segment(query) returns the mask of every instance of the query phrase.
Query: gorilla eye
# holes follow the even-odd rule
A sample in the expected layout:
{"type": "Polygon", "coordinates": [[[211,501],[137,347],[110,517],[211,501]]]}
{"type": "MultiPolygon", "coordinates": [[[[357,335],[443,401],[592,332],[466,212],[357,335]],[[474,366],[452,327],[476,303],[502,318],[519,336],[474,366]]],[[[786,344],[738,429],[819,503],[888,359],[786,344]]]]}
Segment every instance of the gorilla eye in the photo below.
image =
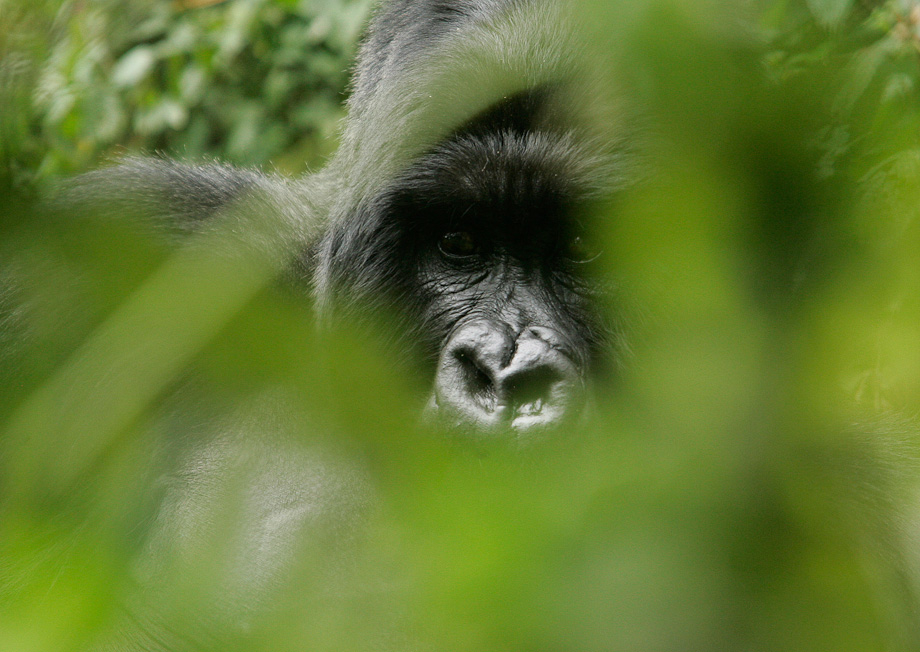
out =
{"type": "Polygon", "coordinates": [[[443,235],[438,244],[440,251],[448,257],[466,257],[474,255],[478,252],[478,246],[471,233],[464,231],[462,232],[451,232],[443,235]]]}
{"type": "Polygon", "coordinates": [[[574,236],[567,244],[564,253],[565,257],[574,262],[579,263],[585,263],[590,262],[598,258],[601,253],[600,249],[595,246],[582,236],[574,236]]]}

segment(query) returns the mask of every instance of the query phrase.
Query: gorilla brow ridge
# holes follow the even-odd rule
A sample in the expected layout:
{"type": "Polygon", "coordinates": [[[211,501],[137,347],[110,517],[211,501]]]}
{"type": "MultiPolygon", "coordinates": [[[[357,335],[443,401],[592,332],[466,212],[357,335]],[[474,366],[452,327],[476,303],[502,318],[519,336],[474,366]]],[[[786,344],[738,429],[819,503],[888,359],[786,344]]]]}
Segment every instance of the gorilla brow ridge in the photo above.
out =
{"type": "Polygon", "coordinates": [[[557,206],[587,193],[591,180],[577,177],[579,149],[569,137],[541,132],[521,133],[505,131],[481,136],[461,136],[445,143],[415,165],[399,185],[403,201],[419,208],[441,205],[450,206],[497,206],[510,205],[517,208],[534,206],[548,208],[548,202],[557,206]],[[424,203],[414,198],[425,198],[424,203]]]}

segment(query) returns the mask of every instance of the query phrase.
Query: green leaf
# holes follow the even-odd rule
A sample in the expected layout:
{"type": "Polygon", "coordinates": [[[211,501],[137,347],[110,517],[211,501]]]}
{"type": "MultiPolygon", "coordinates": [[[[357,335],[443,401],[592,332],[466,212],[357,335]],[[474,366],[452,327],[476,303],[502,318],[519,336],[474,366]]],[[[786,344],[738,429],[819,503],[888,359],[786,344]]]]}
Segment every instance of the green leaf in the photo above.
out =
{"type": "Polygon", "coordinates": [[[128,51],[118,62],[113,72],[112,82],[118,87],[125,88],[135,86],[144,79],[153,67],[155,60],[154,52],[149,46],[141,45],[128,51]]]}
{"type": "Polygon", "coordinates": [[[179,82],[180,96],[188,105],[193,105],[199,102],[206,90],[208,80],[205,72],[203,68],[196,64],[190,64],[181,74],[179,82]]]}
{"type": "Polygon", "coordinates": [[[807,0],[808,6],[812,14],[819,23],[826,27],[834,27],[838,25],[846,15],[852,4],[853,0],[807,0]]]}
{"type": "Polygon", "coordinates": [[[188,115],[187,109],[178,102],[169,98],[165,98],[146,111],[139,112],[135,122],[135,129],[138,133],[149,136],[161,133],[168,129],[180,129],[187,123],[188,115]]]}

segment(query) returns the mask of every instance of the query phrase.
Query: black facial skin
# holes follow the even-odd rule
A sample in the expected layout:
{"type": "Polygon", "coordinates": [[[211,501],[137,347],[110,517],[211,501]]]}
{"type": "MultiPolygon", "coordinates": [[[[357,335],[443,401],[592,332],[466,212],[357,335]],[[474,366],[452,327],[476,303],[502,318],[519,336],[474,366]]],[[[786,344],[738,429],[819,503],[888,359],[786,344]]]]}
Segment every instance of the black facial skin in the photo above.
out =
{"type": "Polygon", "coordinates": [[[520,433],[551,428],[578,418],[584,410],[589,379],[609,341],[597,308],[591,270],[599,253],[587,245],[588,237],[577,218],[582,191],[568,169],[573,152],[566,133],[531,129],[528,120],[539,104],[531,97],[513,99],[490,110],[421,159],[385,194],[329,235],[319,257],[327,262],[339,298],[332,303],[350,305],[359,296],[358,310],[368,311],[368,302],[385,302],[398,307],[397,331],[420,352],[432,384],[425,411],[429,418],[466,431],[488,432],[508,428],[520,433]]]}

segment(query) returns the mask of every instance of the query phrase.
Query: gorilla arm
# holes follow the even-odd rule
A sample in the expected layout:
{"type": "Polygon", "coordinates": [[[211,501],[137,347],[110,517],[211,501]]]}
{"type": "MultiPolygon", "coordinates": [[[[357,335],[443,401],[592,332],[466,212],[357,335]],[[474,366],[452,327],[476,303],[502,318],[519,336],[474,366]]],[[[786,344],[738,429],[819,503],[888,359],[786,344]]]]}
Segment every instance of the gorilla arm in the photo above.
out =
{"type": "Polygon", "coordinates": [[[322,226],[320,203],[326,184],[320,174],[295,181],[278,176],[218,163],[192,164],[168,159],[131,156],[118,161],[115,165],[86,173],[64,182],[49,205],[52,214],[130,221],[165,233],[186,235],[205,230],[215,222],[252,217],[267,222],[267,230],[279,231],[279,241],[270,244],[287,252],[316,236],[322,226]]]}

